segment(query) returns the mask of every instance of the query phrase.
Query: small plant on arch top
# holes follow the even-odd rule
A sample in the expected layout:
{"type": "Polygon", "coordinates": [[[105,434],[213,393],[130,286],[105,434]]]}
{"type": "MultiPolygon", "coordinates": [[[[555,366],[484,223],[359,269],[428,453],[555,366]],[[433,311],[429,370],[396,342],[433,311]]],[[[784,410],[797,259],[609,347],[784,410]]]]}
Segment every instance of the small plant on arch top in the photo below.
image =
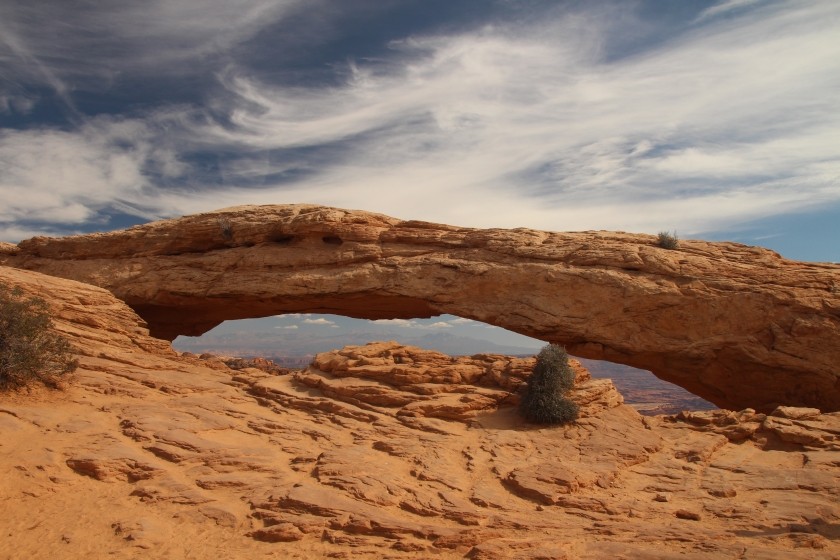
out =
{"type": "Polygon", "coordinates": [[[662,248],[671,250],[679,248],[679,240],[675,230],[673,233],[666,231],[660,231],[657,236],[657,246],[662,248]]]}

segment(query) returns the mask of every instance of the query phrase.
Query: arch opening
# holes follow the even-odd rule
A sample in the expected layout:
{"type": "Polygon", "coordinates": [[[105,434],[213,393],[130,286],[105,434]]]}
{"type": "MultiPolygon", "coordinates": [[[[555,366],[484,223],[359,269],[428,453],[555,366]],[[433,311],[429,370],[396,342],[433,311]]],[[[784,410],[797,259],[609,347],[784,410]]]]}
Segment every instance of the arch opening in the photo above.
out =
{"type": "MultiPolygon", "coordinates": [[[[369,342],[389,340],[455,356],[490,353],[524,357],[534,355],[547,343],[496,326],[452,315],[440,315],[428,318],[367,320],[328,314],[294,313],[259,318],[226,321],[200,336],[178,336],[172,346],[179,351],[244,358],[266,358],[281,366],[295,369],[306,367],[316,354],[351,345],[362,345],[369,342]]],[[[716,406],[678,386],[660,379],[648,371],[608,361],[577,358],[588,368],[594,378],[610,378],[624,398],[626,403],[646,415],[669,414],[685,410],[712,409],[716,406]]]]}

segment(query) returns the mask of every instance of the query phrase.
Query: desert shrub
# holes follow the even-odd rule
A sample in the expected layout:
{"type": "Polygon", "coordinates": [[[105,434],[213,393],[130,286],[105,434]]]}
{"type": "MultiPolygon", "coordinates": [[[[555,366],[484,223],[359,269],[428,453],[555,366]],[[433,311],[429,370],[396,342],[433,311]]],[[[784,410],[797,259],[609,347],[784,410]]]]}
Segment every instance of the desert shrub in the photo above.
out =
{"type": "Polygon", "coordinates": [[[49,386],[57,386],[58,378],[75,370],[78,364],[74,358],[68,341],[53,331],[48,306],[44,300],[36,297],[25,298],[19,288],[13,289],[0,281],[0,390],[27,386],[34,381],[39,381],[49,386]]]}
{"type": "Polygon", "coordinates": [[[672,233],[667,231],[663,231],[658,233],[657,240],[657,246],[667,249],[677,249],[679,246],[679,240],[675,231],[672,233]]]}
{"type": "Polygon", "coordinates": [[[531,422],[543,424],[560,424],[574,421],[578,416],[579,410],[576,404],[564,396],[573,386],[575,376],[568,363],[568,356],[564,348],[553,343],[544,347],[537,356],[537,361],[533,371],[528,381],[527,392],[523,395],[520,405],[520,412],[525,419],[531,422]]]}

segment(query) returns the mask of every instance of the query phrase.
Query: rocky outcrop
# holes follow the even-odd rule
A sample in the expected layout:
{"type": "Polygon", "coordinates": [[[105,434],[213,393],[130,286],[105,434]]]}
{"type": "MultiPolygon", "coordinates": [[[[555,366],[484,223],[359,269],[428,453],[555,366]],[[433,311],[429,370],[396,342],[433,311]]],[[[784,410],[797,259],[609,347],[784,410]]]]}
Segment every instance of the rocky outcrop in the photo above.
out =
{"type": "Polygon", "coordinates": [[[643,417],[624,404],[608,380],[593,381],[576,365],[577,383],[571,397],[581,405],[581,419],[562,428],[524,424],[516,412],[517,388],[526,381],[532,361],[491,355],[455,358],[394,343],[378,343],[321,354],[307,370],[285,373],[254,368],[229,369],[221,360],[182,355],[150,335],[134,312],[103,289],[32,272],[0,267],[0,280],[48,299],[57,329],[73,342],[81,365],[64,390],[0,395],[0,504],[0,558],[133,558],[148,556],[177,560],[196,557],[373,558],[540,558],[603,559],[749,558],[827,560],[840,556],[840,415],[787,407],[771,413],[715,411],[667,417],[643,417]]]}
{"type": "Polygon", "coordinates": [[[117,232],[56,239],[36,238],[0,248],[0,262],[105,287],[145,318],[153,335],[171,340],[178,334],[197,335],[225,320],[293,312],[322,312],[372,319],[424,317],[447,312],[564,345],[574,355],[617,362],[645,369],[722,407],[770,412],[778,405],[811,406],[829,412],[840,408],[840,265],[793,262],[767,250],[730,243],[682,241],[678,250],[659,249],[652,236],[605,232],[558,233],[527,230],[480,230],[396,219],[371,213],[304,206],[243,207],[149,224],[117,232]]]}

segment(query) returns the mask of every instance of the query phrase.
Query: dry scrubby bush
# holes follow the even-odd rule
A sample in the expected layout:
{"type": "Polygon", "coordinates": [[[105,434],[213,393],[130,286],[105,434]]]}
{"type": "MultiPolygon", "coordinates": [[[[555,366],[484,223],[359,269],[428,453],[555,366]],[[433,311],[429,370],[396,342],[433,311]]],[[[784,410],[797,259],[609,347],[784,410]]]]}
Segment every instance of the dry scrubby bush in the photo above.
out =
{"type": "Polygon", "coordinates": [[[676,231],[672,233],[667,231],[663,231],[658,233],[657,240],[657,246],[667,249],[677,249],[679,246],[679,240],[677,236],[676,231]]]}
{"type": "Polygon", "coordinates": [[[60,377],[74,371],[79,363],[74,359],[69,342],[51,330],[52,324],[49,314],[49,308],[44,300],[36,297],[25,298],[19,288],[11,288],[0,281],[0,389],[6,389],[24,387],[36,380],[55,388],[60,377]]]}
{"type": "Polygon", "coordinates": [[[217,221],[222,237],[227,241],[233,240],[232,224],[228,218],[218,218],[217,221]]]}
{"type": "Polygon", "coordinates": [[[553,343],[544,347],[537,356],[537,361],[533,371],[528,381],[527,390],[521,401],[520,411],[524,418],[531,422],[543,424],[560,424],[573,421],[578,418],[579,408],[575,403],[564,396],[572,387],[574,383],[575,376],[568,363],[568,356],[564,348],[553,343]]]}

